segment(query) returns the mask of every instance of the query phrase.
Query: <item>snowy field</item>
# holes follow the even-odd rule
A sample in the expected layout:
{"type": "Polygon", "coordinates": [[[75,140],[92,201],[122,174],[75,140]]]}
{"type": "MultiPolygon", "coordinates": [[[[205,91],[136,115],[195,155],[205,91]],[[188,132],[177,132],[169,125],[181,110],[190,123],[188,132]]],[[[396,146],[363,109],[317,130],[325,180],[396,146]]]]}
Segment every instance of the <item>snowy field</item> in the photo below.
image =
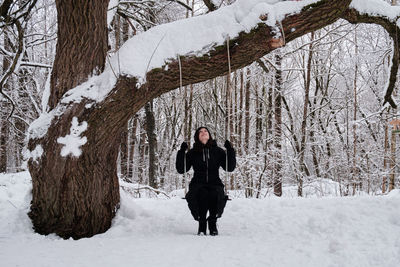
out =
{"type": "Polygon", "coordinates": [[[218,221],[220,236],[197,236],[197,223],[192,220],[185,201],[178,197],[169,199],[135,199],[121,190],[121,207],[109,232],[88,239],[74,240],[64,240],[54,235],[42,236],[34,233],[27,215],[30,199],[30,175],[26,173],[0,175],[0,266],[115,266],[244,266],[361,266],[400,266],[400,190],[394,190],[387,196],[331,197],[320,198],[270,197],[263,199],[235,199],[229,202],[223,217],[218,221]]]}

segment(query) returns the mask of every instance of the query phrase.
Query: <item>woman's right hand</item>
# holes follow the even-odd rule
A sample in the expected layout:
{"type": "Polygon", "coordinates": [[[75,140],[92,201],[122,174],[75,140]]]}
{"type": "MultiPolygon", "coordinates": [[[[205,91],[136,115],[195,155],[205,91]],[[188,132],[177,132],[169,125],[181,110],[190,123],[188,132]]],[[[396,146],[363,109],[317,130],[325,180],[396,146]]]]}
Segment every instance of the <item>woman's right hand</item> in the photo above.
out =
{"type": "Polygon", "coordinates": [[[181,146],[180,147],[181,152],[182,151],[186,151],[188,147],[188,144],[186,142],[182,142],[181,146]]]}
{"type": "Polygon", "coordinates": [[[232,145],[230,141],[226,140],[224,146],[227,150],[232,150],[233,149],[232,145]]]}

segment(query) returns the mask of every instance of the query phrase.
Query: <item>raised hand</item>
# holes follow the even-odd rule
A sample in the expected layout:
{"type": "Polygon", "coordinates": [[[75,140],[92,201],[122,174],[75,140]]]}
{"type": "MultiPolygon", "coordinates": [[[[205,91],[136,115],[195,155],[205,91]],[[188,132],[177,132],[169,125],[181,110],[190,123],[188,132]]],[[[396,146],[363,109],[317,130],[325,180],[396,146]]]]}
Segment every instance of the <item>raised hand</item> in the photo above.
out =
{"type": "Polygon", "coordinates": [[[186,151],[188,147],[188,144],[186,142],[182,142],[181,146],[180,147],[181,152],[182,151],[186,151]]]}
{"type": "Polygon", "coordinates": [[[224,146],[227,150],[233,149],[232,148],[232,144],[227,140],[226,139],[224,146]]]}

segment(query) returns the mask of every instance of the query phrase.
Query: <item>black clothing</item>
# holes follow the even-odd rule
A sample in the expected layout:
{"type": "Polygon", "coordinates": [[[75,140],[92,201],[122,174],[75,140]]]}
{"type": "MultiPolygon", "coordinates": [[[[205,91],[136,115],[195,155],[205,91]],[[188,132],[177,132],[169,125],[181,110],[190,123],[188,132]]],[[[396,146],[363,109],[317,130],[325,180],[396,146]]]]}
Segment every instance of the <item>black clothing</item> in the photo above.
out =
{"type": "MultiPolygon", "coordinates": [[[[189,171],[192,166],[194,171],[194,176],[191,181],[191,183],[197,183],[207,185],[217,185],[224,186],[219,176],[219,168],[221,167],[226,171],[226,153],[222,148],[218,147],[214,140],[210,148],[205,147],[200,151],[192,149],[186,154],[186,171],[184,169],[184,160],[185,150],[179,150],[177,154],[176,164],[176,168],[179,174],[184,174],[182,173],[189,171]]],[[[228,155],[228,172],[232,172],[236,166],[236,161],[235,152],[233,148],[229,148],[231,149],[227,149],[228,155]]]]}
{"type": "MultiPolygon", "coordinates": [[[[177,154],[176,165],[177,172],[181,174],[193,167],[194,175],[189,185],[189,191],[186,196],[189,208],[195,220],[205,220],[206,218],[207,211],[209,211],[211,216],[218,218],[222,215],[227,199],[224,192],[224,186],[219,176],[219,168],[221,167],[226,171],[226,153],[222,148],[218,147],[215,141],[210,138],[210,141],[205,145],[200,146],[198,142],[195,143],[194,148],[190,150],[186,155],[186,170],[184,170],[184,164],[185,150],[179,150],[177,154]]],[[[236,163],[235,153],[234,149],[231,147],[227,149],[228,159],[228,166],[227,171],[231,172],[235,169],[236,163]]],[[[198,140],[198,134],[194,137],[198,140]]]]}
{"type": "Polygon", "coordinates": [[[224,144],[224,147],[228,150],[233,149],[231,144],[227,139],[224,144]]]}
{"type": "Polygon", "coordinates": [[[181,145],[180,150],[186,151],[186,150],[188,147],[187,143],[185,142],[184,141],[181,145]]]}
{"type": "Polygon", "coordinates": [[[210,216],[207,220],[208,222],[208,226],[210,234],[210,235],[214,236],[218,235],[218,232],[216,223],[217,219],[210,216]]]}
{"type": "Polygon", "coordinates": [[[199,235],[206,235],[207,223],[207,221],[205,220],[199,220],[198,236],[199,235]]]}

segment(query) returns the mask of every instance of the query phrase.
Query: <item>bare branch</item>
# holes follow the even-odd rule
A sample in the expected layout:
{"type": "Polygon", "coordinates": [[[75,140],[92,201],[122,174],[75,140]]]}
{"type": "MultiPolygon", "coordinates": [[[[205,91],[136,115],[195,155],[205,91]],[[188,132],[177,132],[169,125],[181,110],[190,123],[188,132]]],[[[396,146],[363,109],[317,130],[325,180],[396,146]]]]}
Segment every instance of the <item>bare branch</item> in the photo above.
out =
{"type": "Polygon", "coordinates": [[[47,68],[51,69],[52,67],[52,65],[45,64],[41,63],[33,62],[22,61],[20,65],[21,66],[34,67],[47,68]]]}

